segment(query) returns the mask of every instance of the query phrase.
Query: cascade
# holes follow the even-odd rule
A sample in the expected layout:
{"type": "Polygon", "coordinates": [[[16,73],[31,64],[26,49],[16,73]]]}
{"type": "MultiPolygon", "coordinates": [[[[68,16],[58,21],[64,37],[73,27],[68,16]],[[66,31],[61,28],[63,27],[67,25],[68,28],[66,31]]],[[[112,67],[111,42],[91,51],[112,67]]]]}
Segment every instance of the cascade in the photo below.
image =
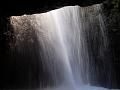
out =
{"type": "MultiPolygon", "coordinates": [[[[110,75],[110,73],[111,65],[103,64],[108,62],[108,60],[109,56],[105,54],[108,52],[108,41],[102,12],[101,5],[102,4],[98,4],[86,7],[74,6],[69,6],[54,10],[45,13],[29,15],[16,16],[12,16],[10,19],[11,25],[12,25],[15,37],[14,47],[11,48],[11,50],[23,55],[24,56],[28,54],[31,59],[32,57],[32,61],[26,60],[32,64],[36,61],[34,57],[36,57],[35,52],[38,58],[38,62],[42,62],[42,66],[43,72],[47,72],[46,77],[51,77],[46,80],[39,81],[40,85],[39,86],[40,90],[94,90],[106,90],[106,89],[98,87],[91,86],[94,81],[99,82],[99,74],[102,78],[106,75],[110,75]],[[46,83],[53,83],[53,87],[49,85],[47,88],[44,84],[46,83]],[[98,62],[98,64],[95,63],[98,62]],[[103,72],[102,74],[100,73],[103,72]]],[[[38,66],[39,70],[38,72],[41,70],[38,66]]],[[[39,66],[39,63],[36,64],[39,66]]],[[[106,77],[108,79],[107,80],[111,79],[106,77]]]]}

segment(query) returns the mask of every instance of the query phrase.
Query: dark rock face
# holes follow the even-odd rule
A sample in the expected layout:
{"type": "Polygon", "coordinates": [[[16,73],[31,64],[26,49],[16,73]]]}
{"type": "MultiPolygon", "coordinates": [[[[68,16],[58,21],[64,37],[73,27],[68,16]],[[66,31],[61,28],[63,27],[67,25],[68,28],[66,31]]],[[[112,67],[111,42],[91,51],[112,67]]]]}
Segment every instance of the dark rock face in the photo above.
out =
{"type": "Polygon", "coordinates": [[[8,1],[4,0],[6,1],[0,3],[0,13],[3,15],[10,16],[15,15],[28,14],[39,13],[44,12],[58,8],[65,6],[75,5],[86,6],[99,3],[101,3],[105,0],[31,0],[27,2],[23,1],[8,1]]]}
{"type": "Polygon", "coordinates": [[[111,48],[112,52],[112,53],[114,57],[111,58],[113,58],[112,63],[112,64],[114,67],[115,72],[114,77],[115,77],[114,80],[114,85],[111,87],[116,88],[120,88],[120,76],[119,78],[120,74],[120,70],[119,72],[120,68],[120,0],[107,0],[107,1],[103,3],[104,7],[105,12],[104,10],[104,12],[106,16],[106,19],[107,23],[106,21],[108,32],[110,43],[111,48]]]}

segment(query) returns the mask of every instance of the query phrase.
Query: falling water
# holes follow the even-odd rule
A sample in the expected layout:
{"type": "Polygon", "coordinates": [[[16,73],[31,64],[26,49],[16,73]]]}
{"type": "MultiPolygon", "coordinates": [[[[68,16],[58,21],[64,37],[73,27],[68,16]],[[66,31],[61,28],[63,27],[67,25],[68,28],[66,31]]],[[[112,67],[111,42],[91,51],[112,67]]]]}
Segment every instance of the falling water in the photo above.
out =
{"type": "MultiPolygon", "coordinates": [[[[37,53],[36,50],[39,54],[38,55],[39,61],[42,61],[42,64],[43,70],[48,72],[52,79],[47,80],[47,83],[54,83],[54,88],[60,87],[60,90],[68,90],[64,88],[65,87],[70,87],[71,89],[76,90],[104,90],[103,88],[91,87],[90,86],[92,83],[95,84],[95,82],[99,82],[99,77],[101,76],[102,77],[106,75],[110,75],[109,70],[110,72],[111,66],[112,65],[108,65],[104,64],[104,62],[106,63],[110,61],[105,60],[109,57],[105,54],[108,52],[108,42],[105,29],[105,24],[103,18],[101,6],[101,3],[96,5],[86,7],[74,6],[69,6],[58,9],[45,13],[29,15],[17,16],[13,16],[10,18],[11,24],[12,25],[14,30],[13,30],[15,37],[14,48],[13,46],[12,50],[16,50],[17,53],[27,54],[28,52],[30,53],[30,57],[32,57],[33,59],[32,63],[34,63],[34,57],[34,53],[37,53]],[[37,49],[32,48],[37,46],[37,49]],[[98,64],[95,63],[98,62],[98,64]],[[91,81],[96,81],[94,82],[91,81]]],[[[40,84],[39,88],[43,87],[45,88],[44,84],[40,84]]],[[[109,83],[109,78],[105,77],[108,81],[109,83]]],[[[46,83],[44,81],[44,79],[42,83],[46,83]]],[[[70,90],[69,88],[67,89],[70,90]]]]}

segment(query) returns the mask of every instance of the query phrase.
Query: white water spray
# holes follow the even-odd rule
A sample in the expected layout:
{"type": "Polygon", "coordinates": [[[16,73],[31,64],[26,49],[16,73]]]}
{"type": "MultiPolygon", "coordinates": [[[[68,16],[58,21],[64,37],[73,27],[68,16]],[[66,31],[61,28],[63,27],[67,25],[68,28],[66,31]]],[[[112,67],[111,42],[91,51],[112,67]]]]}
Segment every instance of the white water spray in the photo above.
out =
{"type": "MultiPolygon", "coordinates": [[[[90,86],[91,82],[91,71],[94,71],[98,68],[94,68],[90,62],[94,59],[94,49],[98,50],[96,52],[98,56],[100,56],[104,57],[104,51],[107,50],[107,46],[106,41],[107,43],[107,38],[104,30],[105,28],[103,20],[101,14],[101,4],[91,6],[87,7],[72,6],[64,7],[60,9],[54,10],[46,13],[30,15],[16,16],[11,17],[11,24],[12,24],[14,28],[14,32],[16,36],[21,38],[17,38],[16,43],[17,46],[18,44],[18,47],[21,47],[21,42],[23,45],[23,42],[30,31],[29,29],[27,33],[26,34],[26,30],[30,26],[23,24],[23,19],[29,20],[31,26],[35,28],[34,32],[35,32],[39,42],[39,44],[43,51],[43,54],[39,53],[40,57],[42,57],[43,67],[47,68],[48,71],[53,78],[55,80],[53,80],[55,84],[54,88],[50,89],[49,87],[47,90],[76,90],[105,90],[102,88],[92,87],[90,86]],[[94,45],[95,47],[91,46],[94,45]],[[93,67],[93,69],[89,69],[92,68],[93,67]],[[99,39],[96,38],[101,38],[99,39]]],[[[26,48],[22,48],[18,51],[20,52],[26,48]]],[[[32,37],[30,40],[31,44],[33,42],[32,37]]],[[[41,49],[37,49],[40,50],[41,52],[41,49]]],[[[94,76],[97,74],[93,75],[94,76]]]]}

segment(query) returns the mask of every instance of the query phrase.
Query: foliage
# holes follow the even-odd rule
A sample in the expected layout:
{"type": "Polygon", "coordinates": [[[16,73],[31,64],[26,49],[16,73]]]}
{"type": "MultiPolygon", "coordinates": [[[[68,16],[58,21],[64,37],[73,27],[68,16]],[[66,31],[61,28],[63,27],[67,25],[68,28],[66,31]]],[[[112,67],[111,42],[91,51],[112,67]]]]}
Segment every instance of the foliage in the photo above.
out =
{"type": "Polygon", "coordinates": [[[111,2],[114,7],[113,8],[114,10],[118,10],[120,7],[120,0],[112,0],[112,2],[111,2]]]}
{"type": "Polygon", "coordinates": [[[111,7],[112,5],[111,14],[119,14],[120,16],[120,0],[111,0],[110,3],[111,7]]]}

